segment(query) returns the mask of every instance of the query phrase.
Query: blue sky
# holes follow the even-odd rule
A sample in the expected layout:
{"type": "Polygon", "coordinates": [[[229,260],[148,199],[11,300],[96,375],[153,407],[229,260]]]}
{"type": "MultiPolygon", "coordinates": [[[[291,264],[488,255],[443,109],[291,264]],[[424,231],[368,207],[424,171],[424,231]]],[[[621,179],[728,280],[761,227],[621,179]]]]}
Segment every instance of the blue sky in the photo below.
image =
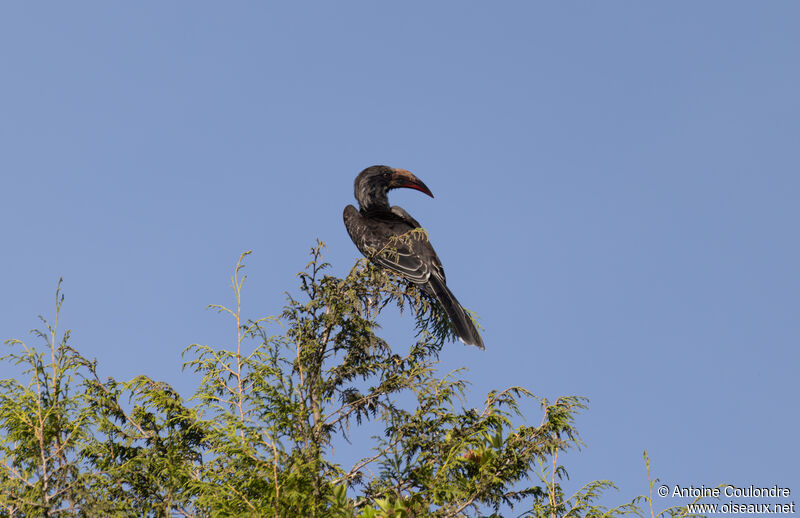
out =
{"type": "MultiPolygon", "coordinates": [[[[230,344],[233,326],[204,307],[230,303],[229,278],[240,252],[250,250],[245,306],[250,317],[278,313],[316,237],[326,241],[333,274],[344,275],[358,255],[340,220],[356,174],[370,164],[384,164],[411,170],[433,190],[435,200],[410,190],[390,196],[425,226],[446,268],[449,285],[463,304],[481,315],[486,352],[452,343],[442,354],[443,368],[468,367],[476,407],[488,390],[519,384],[542,396],[584,395],[591,403],[577,424],[588,447],[565,461],[575,484],[606,477],[622,488],[607,504],[643,492],[647,487],[641,451],[649,450],[655,474],[668,484],[784,486],[800,493],[797,404],[800,333],[799,147],[800,137],[800,8],[795,2],[618,2],[400,3],[358,2],[318,3],[212,2],[3,4],[0,8],[0,232],[0,338],[26,338],[38,315],[53,316],[56,281],[63,275],[66,298],[62,323],[73,330],[73,346],[99,361],[101,374],[126,379],[142,373],[171,382],[188,396],[195,379],[180,372],[180,351],[190,343],[230,344]]],[[[402,344],[409,331],[393,322],[386,336],[402,344]]],[[[526,406],[532,424],[539,421],[538,407],[526,406]]],[[[0,378],[15,375],[7,365],[0,365],[0,378]]]]}

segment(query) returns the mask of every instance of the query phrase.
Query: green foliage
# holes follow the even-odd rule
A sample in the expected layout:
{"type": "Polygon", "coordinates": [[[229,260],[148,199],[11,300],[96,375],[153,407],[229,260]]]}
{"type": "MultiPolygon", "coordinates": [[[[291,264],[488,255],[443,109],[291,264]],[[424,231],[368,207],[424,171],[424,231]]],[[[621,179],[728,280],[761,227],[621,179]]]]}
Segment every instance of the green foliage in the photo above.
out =
{"type": "Polygon", "coordinates": [[[58,317],[63,301],[59,282],[56,295],[56,319],[52,326],[40,316],[46,330],[33,332],[47,343],[47,352],[40,352],[17,339],[5,342],[19,351],[7,354],[1,359],[21,367],[23,376],[29,376],[29,382],[25,385],[14,379],[0,380],[0,428],[4,432],[0,441],[1,468],[0,477],[0,506],[8,516],[55,516],[73,514],[90,502],[92,497],[87,489],[87,474],[81,469],[80,449],[91,437],[92,409],[81,392],[75,393],[74,388],[81,369],[87,362],[68,345],[69,331],[59,338],[57,329],[58,317]]]}
{"type": "MultiPolygon", "coordinates": [[[[538,426],[522,425],[521,403],[535,397],[521,386],[489,393],[481,408],[465,408],[467,383],[462,369],[438,377],[438,353],[453,334],[439,305],[416,287],[362,260],[343,279],[326,274],[322,243],[316,243],[307,266],[299,275],[300,292],[289,296],[281,316],[251,320],[242,316],[243,253],[231,278],[235,305],[210,307],[234,320],[233,346],[222,347],[194,344],[184,350],[185,367],[201,377],[197,391],[186,401],[170,385],[139,376],[127,382],[99,378],[96,364],[85,359],[68,344],[69,332],[58,338],[56,326],[45,322],[45,353],[14,340],[7,342],[14,350],[3,359],[21,366],[27,385],[10,378],[0,383],[0,517],[55,516],[276,516],[365,517],[472,516],[513,507],[516,516],[593,516],[644,515],[634,502],[609,510],[595,503],[603,491],[614,486],[608,481],[594,481],[567,497],[561,485],[567,471],[558,462],[559,453],[581,445],[573,420],[587,401],[575,396],[540,402],[543,416],[538,426]],[[379,315],[390,304],[413,317],[416,334],[410,343],[389,345],[380,335],[379,315]],[[333,445],[363,425],[379,431],[361,460],[348,467],[334,461],[333,445]]],[[[56,325],[63,298],[57,289],[56,325]]]]}

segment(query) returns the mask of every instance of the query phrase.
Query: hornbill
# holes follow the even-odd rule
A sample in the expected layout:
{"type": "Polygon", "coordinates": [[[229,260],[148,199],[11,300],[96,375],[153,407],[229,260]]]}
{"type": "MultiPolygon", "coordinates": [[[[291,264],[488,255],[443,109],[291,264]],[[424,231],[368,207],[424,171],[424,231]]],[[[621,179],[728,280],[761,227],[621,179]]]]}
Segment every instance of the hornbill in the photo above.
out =
{"type": "Polygon", "coordinates": [[[375,264],[399,274],[409,281],[417,285],[440,302],[451,322],[456,334],[464,343],[485,349],[482,339],[469,317],[447,286],[443,267],[425,233],[408,234],[414,230],[421,229],[421,225],[403,209],[398,206],[390,207],[387,194],[389,190],[402,187],[414,189],[433,197],[432,193],[424,183],[408,171],[381,165],[367,167],[355,178],[354,191],[360,210],[349,204],[344,210],[343,217],[346,228],[351,238],[361,253],[375,264]],[[406,235],[406,239],[398,238],[406,235]]]}

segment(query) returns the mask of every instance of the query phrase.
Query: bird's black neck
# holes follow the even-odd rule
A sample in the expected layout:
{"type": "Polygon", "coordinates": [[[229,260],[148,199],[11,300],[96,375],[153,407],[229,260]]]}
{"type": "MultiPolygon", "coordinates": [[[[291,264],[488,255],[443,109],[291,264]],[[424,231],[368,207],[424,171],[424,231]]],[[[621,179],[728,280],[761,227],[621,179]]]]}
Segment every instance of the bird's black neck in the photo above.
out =
{"type": "Polygon", "coordinates": [[[362,213],[375,213],[390,212],[391,210],[387,199],[382,203],[371,203],[367,205],[360,204],[360,208],[362,213]]]}
{"type": "Polygon", "coordinates": [[[381,186],[367,184],[355,193],[359,206],[362,211],[377,212],[386,211],[390,211],[390,207],[387,194],[386,189],[381,186]]]}

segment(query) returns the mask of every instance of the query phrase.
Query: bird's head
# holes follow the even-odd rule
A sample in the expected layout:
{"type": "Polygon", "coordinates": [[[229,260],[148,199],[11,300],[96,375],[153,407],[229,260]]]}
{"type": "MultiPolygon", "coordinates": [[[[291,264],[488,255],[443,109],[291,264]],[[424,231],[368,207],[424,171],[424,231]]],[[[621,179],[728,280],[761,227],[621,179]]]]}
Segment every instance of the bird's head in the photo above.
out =
{"type": "Polygon", "coordinates": [[[426,185],[409,171],[381,165],[365,168],[355,179],[354,190],[356,198],[363,209],[374,208],[389,208],[387,194],[389,190],[397,188],[411,188],[422,192],[432,197],[433,195],[426,185]]]}

